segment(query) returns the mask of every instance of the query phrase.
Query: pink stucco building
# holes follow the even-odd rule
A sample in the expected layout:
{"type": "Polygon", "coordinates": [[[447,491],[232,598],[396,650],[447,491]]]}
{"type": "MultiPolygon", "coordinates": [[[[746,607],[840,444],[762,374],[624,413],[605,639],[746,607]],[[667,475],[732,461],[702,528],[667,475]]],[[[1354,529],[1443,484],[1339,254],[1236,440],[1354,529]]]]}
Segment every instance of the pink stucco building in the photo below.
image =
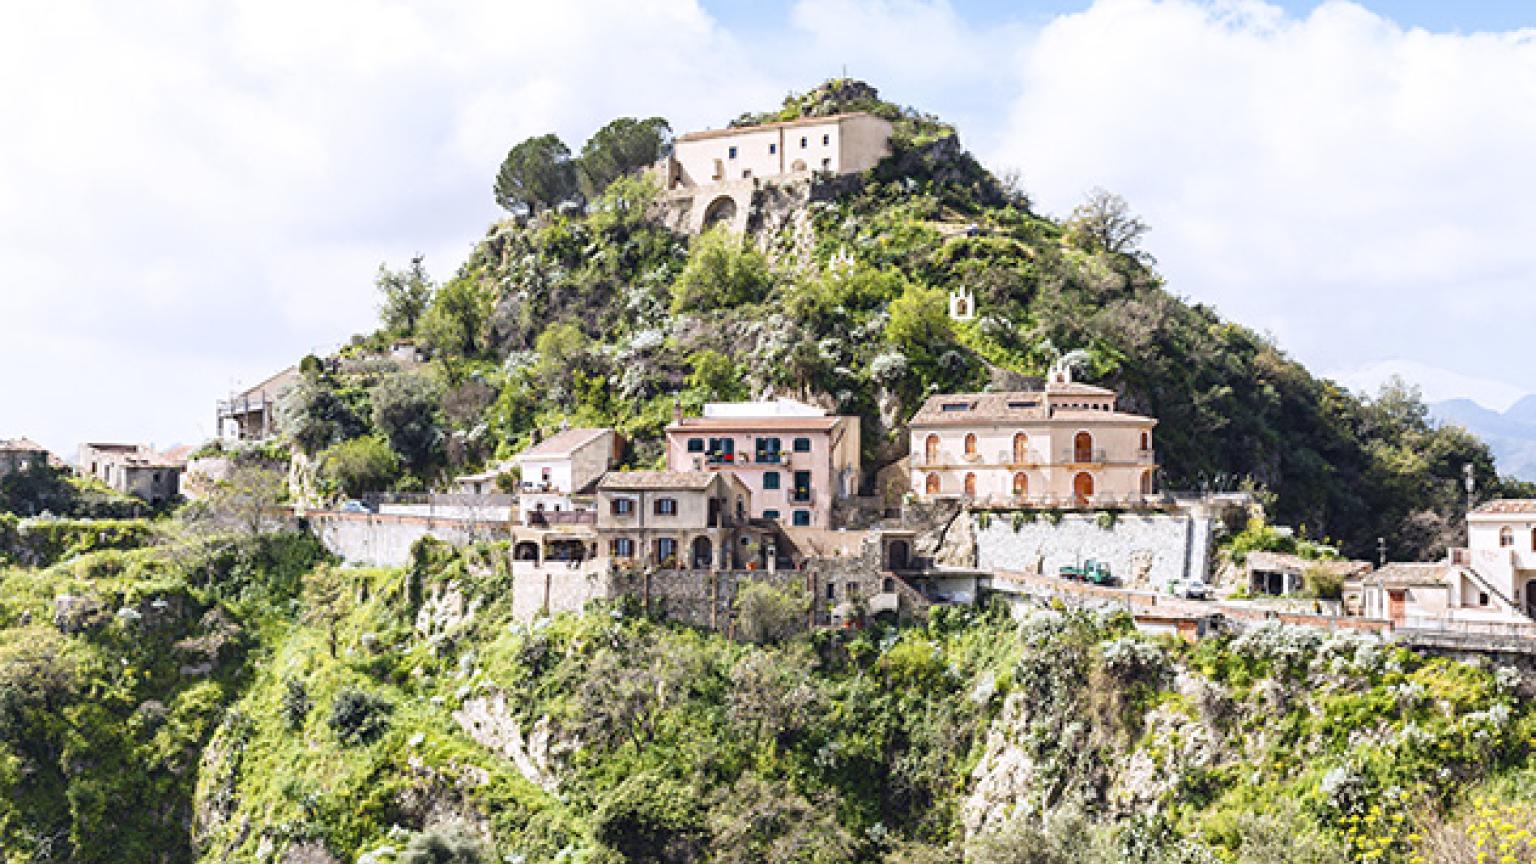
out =
{"type": "Polygon", "coordinates": [[[856,494],[859,484],[860,422],[857,416],[836,416],[816,407],[785,399],[774,401],[706,404],[703,417],[685,418],[678,415],[667,429],[667,463],[671,471],[723,471],[733,473],[751,492],[751,516],[777,520],[791,526],[831,528],[834,501],[856,494]]]}

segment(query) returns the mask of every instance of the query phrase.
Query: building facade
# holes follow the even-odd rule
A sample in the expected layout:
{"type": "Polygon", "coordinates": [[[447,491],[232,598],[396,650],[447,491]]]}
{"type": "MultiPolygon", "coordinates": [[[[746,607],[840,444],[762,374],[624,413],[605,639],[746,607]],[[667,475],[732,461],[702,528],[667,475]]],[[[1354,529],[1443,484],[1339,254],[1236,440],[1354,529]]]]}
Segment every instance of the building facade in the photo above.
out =
{"type": "Polygon", "coordinates": [[[10,474],[31,471],[47,466],[50,462],[48,451],[41,445],[28,439],[23,438],[12,440],[0,440],[0,479],[10,474]]]}
{"type": "Polygon", "coordinates": [[[772,401],[706,404],[703,417],[685,418],[678,415],[666,430],[667,462],[671,471],[697,471],[734,475],[750,492],[749,513],[752,518],[775,520],[794,527],[832,528],[834,504],[840,500],[857,494],[860,480],[860,419],[855,416],[834,416],[822,409],[787,399],[772,401]]]}
{"type": "Polygon", "coordinates": [[[220,437],[229,441],[260,441],[276,435],[276,404],[281,395],[299,381],[300,375],[298,367],[289,367],[254,386],[217,403],[216,428],[220,437]]]}
{"type": "Polygon", "coordinates": [[[137,497],[155,506],[173,502],[180,494],[180,482],[184,466],[157,453],[150,446],[139,444],[102,443],[86,443],[79,446],[77,469],[80,473],[94,478],[120,493],[137,497]]]}
{"type": "Polygon", "coordinates": [[[577,428],[564,430],[544,441],[534,444],[512,459],[520,473],[518,488],[519,507],[525,524],[547,521],[556,513],[588,509],[599,478],[616,464],[621,454],[622,440],[611,428],[577,428]]]}
{"type": "Polygon", "coordinates": [[[1156,459],[1152,436],[1156,419],[1118,411],[1113,390],[1071,382],[1068,378],[1051,382],[1041,391],[944,394],[930,397],[909,422],[911,489],[919,499],[962,498],[984,506],[1077,508],[1143,506],[1154,502],[1156,459]]]}
{"type": "Polygon", "coordinates": [[[747,563],[738,539],[748,526],[751,492],[730,473],[694,471],[609,472],[598,484],[596,530],[603,543],[599,550],[617,566],[665,569],[739,569],[747,563]]]}

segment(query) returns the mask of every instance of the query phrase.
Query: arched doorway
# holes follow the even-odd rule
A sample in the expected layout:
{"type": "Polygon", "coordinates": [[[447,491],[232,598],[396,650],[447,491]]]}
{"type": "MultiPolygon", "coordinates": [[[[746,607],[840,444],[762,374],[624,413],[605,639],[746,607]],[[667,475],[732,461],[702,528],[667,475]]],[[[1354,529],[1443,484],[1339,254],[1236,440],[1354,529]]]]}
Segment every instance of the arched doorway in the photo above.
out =
{"type": "Polygon", "coordinates": [[[939,475],[935,473],[929,473],[926,478],[925,485],[926,494],[931,495],[935,495],[939,494],[941,487],[939,475]]]}
{"type": "Polygon", "coordinates": [[[964,494],[967,498],[974,498],[976,495],[976,475],[973,473],[967,473],[964,478],[963,488],[964,494]]]}
{"type": "Polygon", "coordinates": [[[929,434],[925,441],[925,464],[933,465],[938,463],[940,440],[936,434],[929,434]]]}
{"type": "Polygon", "coordinates": [[[1093,461],[1093,436],[1089,433],[1084,431],[1076,434],[1074,438],[1074,455],[1073,462],[1078,463],[1088,463],[1093,461]]]}
{"type": "Polygon", "coordinates": [[[693,541],[692,548],[692,568],[697,569],[708,569],[712,566],[713,554],[713,547],[708,537],[700,536],[693,541]]]}
{"type": "Polygon", "coordinates": [[[1028,436],[1024,433],[1020,432],[1013,435],[1013,460],[1014,464],[1026,464],[1028,457],[1028,436]]]}
{"type": "Polygon", "coordinates": [[[1014,473],[1012,484],[1013,495],[1018,498],[1023,498],[1028,496],[1028,476],[1023,472],[1014,473]]]}
{"type": "Polygon", "coordinates": [[[705,210],[703,224],[705,228],[711,227],[717,224],[724,223],[729,224],[735,220],[737,213],[737,204],[731,196],[721,196],[710,203],[705,210]]]}
{"type": "Polygon", "coordinates": [[[886,567],[890,570],[905,570],[909,568],[910,554],[910,547],[906,540],[893,540],[887,548],[887,560],[886,567]]]}
{"type": "Polygon", "coordinates": [[[1094,495],[1094,479],[1092,475],[1086,472],[1080,472],[1074,477],[1073,486],[1073,495],[1078,506],[1086,506],[1094,495]]]}
{"type": "Polygon", "coordinates": [[[522,541],[515,545],[512,558],[516,561],[521,561],[537,563],[539,560],[539,548],[538,544],[530,541],[522,541]]]}

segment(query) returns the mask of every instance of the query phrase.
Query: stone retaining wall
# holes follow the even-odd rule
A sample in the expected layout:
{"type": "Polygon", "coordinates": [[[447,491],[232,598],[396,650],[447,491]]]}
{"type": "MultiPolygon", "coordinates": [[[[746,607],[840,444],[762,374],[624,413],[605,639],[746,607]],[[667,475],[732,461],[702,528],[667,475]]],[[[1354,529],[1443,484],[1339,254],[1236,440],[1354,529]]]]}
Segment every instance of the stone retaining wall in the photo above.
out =
{"type": "Polygon", "coordinates": [[[457,546],[478,542],[510,539],[511,525],[504,523],[481,523],[410,516],[360,513],[311,512],[306,517],[311,530],[327,550],[348,562],[383,567],[399,567],[409,564],[411,546],[422,537],[429,536],[457,546]]]}
{"type": "Polygon", "coordinates": [[[1064,514],[1054,524],[1044,513],[1015,525],[1011,512],[992,513],[984,529],[976,514],[962,514],[961,518],[970,518],[975,529],[976,567],[984,572],[1001,570],[1054,575],[1064,566],[1077,565],[1088,559],[1106,562],[1127,587],[1160,589],[1173,580],[1208,577],[1210,526],[1197,526],[1200,518],[1187,513],[1116,514],[1112,522],[1095,513],[1064,514]]]}

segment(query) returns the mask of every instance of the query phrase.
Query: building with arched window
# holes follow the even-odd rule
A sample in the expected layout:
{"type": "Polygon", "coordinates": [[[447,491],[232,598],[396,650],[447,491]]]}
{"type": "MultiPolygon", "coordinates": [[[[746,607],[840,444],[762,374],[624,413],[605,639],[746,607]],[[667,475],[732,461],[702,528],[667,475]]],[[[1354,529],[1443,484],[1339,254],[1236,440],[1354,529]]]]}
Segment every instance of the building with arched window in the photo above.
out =
{"type": "Polygon", "coordinates": [[[1143,506],[1155,500],[1156,455],[1151,446],[1156,419],[1118,410],[1114,390],[1059,379],[1037,391],[946,394],[931,396],[910,421],[911,487],[920,497],[966,497],[984,505],[1083,508],[1114,506],[1143,506]]]}

